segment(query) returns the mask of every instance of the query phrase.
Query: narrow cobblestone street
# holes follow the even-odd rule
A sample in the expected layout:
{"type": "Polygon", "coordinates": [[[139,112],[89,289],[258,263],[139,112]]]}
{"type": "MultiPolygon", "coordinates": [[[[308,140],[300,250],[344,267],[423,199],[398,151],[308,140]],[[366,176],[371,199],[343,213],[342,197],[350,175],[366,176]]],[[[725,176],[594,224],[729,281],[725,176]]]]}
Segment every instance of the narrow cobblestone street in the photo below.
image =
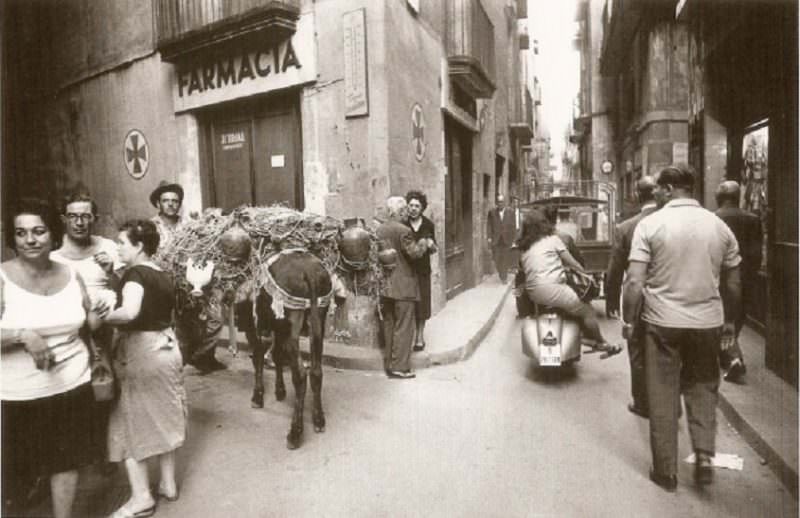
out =
{"type": "MultiPolygon", "coordinates": [[[[590,353],[573,369],[559,374],[536,372],[519,350],[519,321],[514,318],[513,299],[508,298],[494,327],[470,360],[449,366],[419,370],[417,380],[388,380],[382,373],[325,368],[324,401],[329,426],[324,434],[314,434],[307,412],[305,444],[297,451],[286,450],[285,439],[291,414],[292,390],[285,402],[276,402],[271,394],[262,411],[249,408],[252,368],[245,354],[231,360],[221,349],[218,355],[231,364],[228,370],[201,377],[188,367],[186,380],[191,406],[188,443],[179,451],[178,470],[181,498],[177,503],[159,503],[158,517],[381,516],[566,516],[795,517],[798,506],[772,473],[718,412],[718,452],[738,454],[745,460],[743,471],[715,470],[715,483],[705,490],[697,490],[692,483],[692,466],[681,461],[678,494],[668,494],[647,480],[650,458],[647,421],[627,413],[628,381],[626,352],[603,362],[590,353]]],[[[95,484],[90,493],[83,491],[76,506],[76,516],[102,516],[126,499],[127,485],[121,468],[112,481],[95,484]]],[[[691,450],[683,420],[680,433],[680,459],[686,458],[691,450]]],[[[619,327],[605,320],[603,329],[613,337],[619,327]]],[[[265,374],[271,391],[275,372],[265,374]]]]}

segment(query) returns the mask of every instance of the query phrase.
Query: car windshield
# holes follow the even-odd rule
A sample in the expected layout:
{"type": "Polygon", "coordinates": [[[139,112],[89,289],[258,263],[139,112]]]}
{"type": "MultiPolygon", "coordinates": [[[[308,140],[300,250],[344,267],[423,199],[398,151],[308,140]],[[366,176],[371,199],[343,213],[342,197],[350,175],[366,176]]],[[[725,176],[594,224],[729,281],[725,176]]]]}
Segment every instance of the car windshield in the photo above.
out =
{"type": "Polygon", "coordinates": [[[561,207],[558,213],[558,221],[556,228],[558,232],[571,235],[577,243],[588,242],[604,242],[609,240],[609,226],[608,209],[607,205],[595,206],[590,206],[585,206],[561,207]]]}

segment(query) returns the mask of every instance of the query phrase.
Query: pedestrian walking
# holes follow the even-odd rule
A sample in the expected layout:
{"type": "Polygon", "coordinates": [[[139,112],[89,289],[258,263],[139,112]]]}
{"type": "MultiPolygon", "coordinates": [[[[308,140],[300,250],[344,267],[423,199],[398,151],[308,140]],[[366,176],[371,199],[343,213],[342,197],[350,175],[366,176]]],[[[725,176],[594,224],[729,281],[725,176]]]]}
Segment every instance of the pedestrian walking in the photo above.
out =
{"type": "MultiPolygon", "coordinates": [[[[736,238],[739,246],[741,256],[742,300],[747,301],[752,294],[757,281],[757,273],[761,265],[762,257],[762,232],[760,219],[755,215],[739,207],[740,194],[740,185],[734,181],[724,181],[718,187],[716,194],[718,209],[715,214],[723,220],[731,230],[736,238]]],[[[720,351],[720,364],[725,371],[724,380],[734,382],[741,382],[746,372],[746,368],[738,339],[745,320],[745,310],[744,304],[736,318],[735,339],[731,347],[720,351]]]]}
{"type": "Polygon", "coordinates": [[[630,336],[633,325],[640,318],[644,321],[645,373],[650,423],[650,442],[653,460],[650,476],[652,481],[668,491],[675,491],[677,486],[677,431],[681,393],[685,401],[690,435],[696,458],[694,477],[698,485],[710,484],[713,478],[712,459],[715,453],[716,420],[719,380],[718,350],[732,344],[735,330],[734,315],[738,314],[741,299],[739,265],[741,261],[735,236],[724,222],[693,199],[694,175],[687,165],[672,166],[663,169],[657,177],[654,195],[660,209],[640,221],[634,231],[623,297],[623,336],[630,336]]]}
{"type": "Polygon", "coordinates": [[[406,222],[410,229],[415,242],[431,239],[433,243],[420,257],[411,260],[412,268],[416,274],[418,283],[420,296],[415,305],[415,314],[416,326],[415,339],[413,351],[421,351],[425,349],[426,345],[424,334],[426,322],[431,316],[431,257],[438,249],[436,245],[434,223],[423,214],[428,205],[426,195],[420,191],[412,190],[407,193],[405,197],[408,207],[408,218],[406,222]]]}
{"type": "MultiPolygon", "coordinates": [[[[638,214],[622,222],[616,227],[614,244],[612,250],[606,275],[606,313],[609,318],[619,318],[620,300],[623,277],[628,267],[628,262],[634,230],[639,222],[658,208],[654,198],[655,180],[652,176],[647,175],[640,178],[636,185],[636,194],[641,207],[638,214]]],[[[633,329],[627,339],[630,368],[632,402],[628,404],[628,410],[638,416],[647,418],[649,414],[646,393],[644,347],[644,325],[640,319],[633,323],[633,329]]]]}
{"type": "Polygon", "coordinates": [[[397,252],[397,259],[394,267],[385,282],[380,300],[383,323],[382,328],[385,346],[385,366],[387,377],[405,379],[416,377],[410,368],[410,357],[415,328],[415,304],[419,299],[419,289],[416,276],[410,261],[420,257],[434,245],[432,238],[424,238],[418,242],[414,240],[411,230],[401,222],[407,219],[407,205],[404,197],[394,196],[387,199],[387,220],[376,229],[377,237],[389,248],[394,248],[397,252]]]}
{"type": "Polygon", "coordinates": [[[91,308],[87,293],[79,274],[68,266],[52,261],[49,254],[61,241],[61,227],[57,211],[43,200],[23,199],[10,212],[6,227],[7,245],[16,252],[16,257],[0,265],[0,328],[2,332],[2,361],[0,365],[0,399],[2,403],[2,479],[3,515],[20,512],[14,506],[22,501],[21,495],[38,476],[49,480],[54,517],[70,517],[78,481],[78,470],[101,458],[101,440],[95,433],[95,402],[90,380],[90,354],[96,354],[89,333],[99,326],[99,311],[91,308]]]}
{"type": "Polygon", "coordinates": [[[108,441],[109,461],[124,462],[131,488],[131,498],[113,514],[113,518],[149,516],[155,512],[156,503],[150,489],[147,461],[152,458],[158,458],[160,475],[158,495],[170,500],[177,500],[178,490],[175,478],[175,452],[185,441],[187,404],[182,375],[182,360],[176,337],[172,329],[172,312],[174,304],[173,278],[151,260],[158,247],[159,235],[155,224],[148,220],[133,220],[122,225],[118,238],[121,260],[129,266],[121,279],[119,297],[122,305],[106,317],[106,322],[119,328],[115,342],[114,367],[120,386],[120,394],[109,420],[108,441]]]}
{"type": "Polygon", "coordinates": [[[505,206],[505,199],[502,194],[498,194],[496,200],[496,207],[488,213],[487,221],[488,243],[491,248],[494,262],[501,282],[505,283],[507,278],[508,271],[512,264],[512,256],[511,249],[515,242],[517,229],[514,212],[505,206]]]}

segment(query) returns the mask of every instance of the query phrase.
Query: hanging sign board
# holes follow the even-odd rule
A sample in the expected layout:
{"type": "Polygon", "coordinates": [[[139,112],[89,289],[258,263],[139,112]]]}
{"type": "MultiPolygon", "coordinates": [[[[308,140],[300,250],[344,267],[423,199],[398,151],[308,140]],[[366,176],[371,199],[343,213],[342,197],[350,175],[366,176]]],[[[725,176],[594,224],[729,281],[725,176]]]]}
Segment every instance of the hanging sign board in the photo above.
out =
{"type": "Polygon", "coordinates": [[[301,16],[297,23],[297,30],[292,37],[278,44],[263,43],[263,46],[240,48],[233,46],[227,52],[211,52],[195,61],[177,64],[174,71],[173,88],[174,111],[179,112],[315,81],[317,74],[317,62],[313,12],[301,16]]]}
{"type": "Polygon", "coordinates": [[[345,116],[350,118],[369,114],[367,80],[367,56],[366,25],[365,21],[366,13],[365,8],[348,12],[343,15],[343,44],[344,66],[345,102],[345,116]]]}

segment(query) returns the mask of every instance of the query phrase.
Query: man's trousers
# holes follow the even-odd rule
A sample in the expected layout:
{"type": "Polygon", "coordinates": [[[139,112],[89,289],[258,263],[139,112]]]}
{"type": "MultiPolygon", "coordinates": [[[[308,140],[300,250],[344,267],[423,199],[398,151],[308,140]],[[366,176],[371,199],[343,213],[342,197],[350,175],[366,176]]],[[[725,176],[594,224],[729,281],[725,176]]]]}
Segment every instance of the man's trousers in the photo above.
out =
{"type": "Polygon", "coordinates": [[[632,400],[634,407],[643,412],[648,414],[648,408],[647,391],[645,373],[645,342],[644,338],[645,330],[645,326],[643,321],[639,320],[635,325],[633,329],[633,335],[627,340],[630,370],[632,400]]]}
{"type": "Polygon", "coordinates": [[[677,443],[678,421],[681,393],[686,404],[687,418],[693,449],[706,452],[712,456],[715,452],[716,416],[719,381],[718,355],[722,328],[696,329],[666,328],[645,322],[645,374],[650,417],[650,438],[654,472],[668,476],[677,474],[677,443]]]}
{"type": "Polygon", "coordinates": [[[381,312],[383,320],[382,327],[385,349],[385,366],[386,370],[401,371],[410,370],[410,356],[416,327],[415,314],[415,300],[400,300],[381,297],[381,312]]]}
{"type": "Polygon", "coordinates": [[[492,246],[492,252],[493,258],[499,277],[502,282],[506,282],[508,271],[514,264],[512,251],[508,245],[500,245],[498,246],[492,246]]]}

